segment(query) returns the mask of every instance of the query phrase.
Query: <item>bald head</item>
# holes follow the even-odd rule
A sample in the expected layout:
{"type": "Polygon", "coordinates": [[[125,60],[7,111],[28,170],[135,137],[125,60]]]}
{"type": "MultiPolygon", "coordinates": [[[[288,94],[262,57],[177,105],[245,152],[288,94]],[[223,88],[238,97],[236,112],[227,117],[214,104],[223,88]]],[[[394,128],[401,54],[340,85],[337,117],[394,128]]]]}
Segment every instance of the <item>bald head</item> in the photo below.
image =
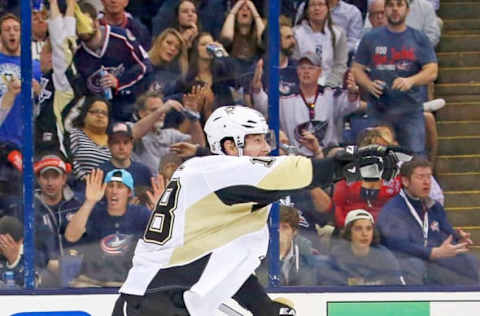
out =
{"type": "Polygon", "coordinates": [[[370,0],[368,3],[369,20],[373,28],[383,26],[387,24],[387,21],[385,15],[385,0],[370,0]]]}

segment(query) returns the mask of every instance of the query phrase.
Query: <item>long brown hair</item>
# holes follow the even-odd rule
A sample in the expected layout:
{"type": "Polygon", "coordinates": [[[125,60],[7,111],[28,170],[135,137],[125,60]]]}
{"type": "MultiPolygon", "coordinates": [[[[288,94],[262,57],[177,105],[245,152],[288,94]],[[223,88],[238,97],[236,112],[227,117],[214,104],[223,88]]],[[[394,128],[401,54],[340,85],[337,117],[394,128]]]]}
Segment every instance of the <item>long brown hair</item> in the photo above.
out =
{"type": "Polygon", "coordinates": [[[160,58],[161,45],[166,38],[170,34],[174,36],[179,40],[180,44],[180,51],[178,55],[174,59],[172,62],[177,61],[181,73],[184,78],[188,70],[188,61],[187,48],[185,43],[181,35],[178,31],[173,28],[167,28],[159,35],[155,39],[153,43],[152,47],[148,53],[151,63],[155,66],[164,66],[165,62],[160,58]]]}
{"type": "MultiPolygon", "coordinates": [[[[336,53],[336,48],[335,50],[336,40],[336,35],[333,28],[333,23],[330,12],[330,8],[328,0],[325,0],[327,8],[327,14],[326,19],[323,26],[322,33],[325,33],[325,26],[327,26],[331,34],[331,43],[333,52],[333,56],[335,59],[336,53]]],[[[301,23],[303,20],[307,20],[308,24],[309,23],[308,14],[308,9],[310,1],[311,0],[306,0],[304,8],[300,18],[297,23],[297,25],[301,23]]]]}

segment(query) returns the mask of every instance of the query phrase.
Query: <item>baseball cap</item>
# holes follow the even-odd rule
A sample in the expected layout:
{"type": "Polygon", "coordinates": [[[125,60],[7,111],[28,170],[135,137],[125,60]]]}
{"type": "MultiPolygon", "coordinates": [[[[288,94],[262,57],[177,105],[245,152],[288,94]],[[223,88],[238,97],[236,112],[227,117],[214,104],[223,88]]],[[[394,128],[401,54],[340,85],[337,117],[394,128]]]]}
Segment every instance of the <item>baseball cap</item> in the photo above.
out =
{"type": "Polygon", "coordinates": [[[346,226],[350,223],[355,221],[359,219],[365,219],[370,220],[372,224],[374,224],[374,220],[372,215],[367,211],[363,209],[355,209],[357,210],[353,210],[348,213],[345,220],[345,226],[346,226]]]}
{"type": "Polygon", "coordinates": [[[42,174],[49,170],[54,170],[60,173],[69,173],[71,169],[70,165],[63,161],[59,156],[55,155],[46,155],[34,164],[34,170],[35,174],[42,174]]]}
{"type": "Polygon", "coordinates": [[[298,61],[299,63],[304,59],[306,59],[312,63],[313,65],[322,67],[322,64],[321,57],[317,54],[311,51],[307,51],[301,55],[298,61]]]}
{"type": "Polygon", "coordinates": [[[124,169],[114,169],[107,173],[105,177],[105,183],[108,183],[114,181],[120,182],[124,184],[132,191],[134,191],[134,181],[132,176],[129,172],[124,169]]]}
{"type": "Polygon", "coordinates": [[[133,134],[130,125],[127,124],[122,122],[118,122],[114,124],[113,124],[111,128],[108,131],[109,140],[115,135],[124,135],[130,138],[133,138],[133,134]]]}

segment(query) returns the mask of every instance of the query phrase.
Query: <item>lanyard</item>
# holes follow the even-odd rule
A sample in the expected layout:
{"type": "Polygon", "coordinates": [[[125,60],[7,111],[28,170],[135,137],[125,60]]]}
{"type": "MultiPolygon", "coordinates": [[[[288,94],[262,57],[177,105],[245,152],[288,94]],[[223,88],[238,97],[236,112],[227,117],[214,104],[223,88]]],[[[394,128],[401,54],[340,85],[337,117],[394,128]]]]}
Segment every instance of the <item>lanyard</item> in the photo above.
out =
{"type": "Polygon", "coordinates": [[[307,108],[309,112],[309,115],[310,121],[314,120],[315,116],[315,105],[317,101],[317,99],[320,93],[320,90],[318,86],[316,88],[315,97],[313,103],[308,103],[305,98],[300,88],[300,94],[304,103],[307,108]]]}
{"type": "Polygon", "coordinates": [[[428,223],[428,213],[425,209],[424,214],[423,224],[417,212],[411,204],[407,197],[406,196],[403,189],[400,192],[401,197],[403,198],[412,215],[416,220],[422,229],[423,230],[424,242],[424,246],[427,247],[428,239],[428,228],[429,230],[428,223]]]}

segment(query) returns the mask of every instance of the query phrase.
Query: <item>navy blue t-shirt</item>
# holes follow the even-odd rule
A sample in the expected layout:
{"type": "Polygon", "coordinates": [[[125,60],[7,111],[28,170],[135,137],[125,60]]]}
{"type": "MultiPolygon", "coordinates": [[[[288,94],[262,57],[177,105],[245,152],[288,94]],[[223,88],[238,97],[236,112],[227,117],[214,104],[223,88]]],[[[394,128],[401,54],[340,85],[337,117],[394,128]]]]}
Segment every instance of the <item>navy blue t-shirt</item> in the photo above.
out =
{"type": "Polygon", "coordinates": [[[82,266],[81,274],[84,274],[91,278],[101,281],[123,282],[124,281],[131,266],[131,262],[136,243],[143,233],[147,225],[151,212],[143,206],[129,205],[126,212],[123,216],[112,216],[108,214],[106,203],[102,201],[96,204],[90,215],[86,227],[86,231],[80,242],[80,249],[84,256],[82,266]]]}
{"type": "Polygon", "coordinates": [[[369,96],[368,105],[379,112],[386,111],[411,111],[412,109],[421,110],[425,96],[421,86],[413,86],[409,91],[403,92],[391,89],[393,81],[398,77],[409,77],[416,74],[421,71],[423,66],[429,63],[436,63],[437,59],[433,48],[429,40],[424,33],[409,27],[405,31],[397,33],[391,31],[386,27],[378,27],[364,35],[360,43],[355,58],[356,62],[367,67],[370,71],[369,75],[371,80],[383,80],[386,84],[384,94],[378,99],[373,96],[369,96]]]}

